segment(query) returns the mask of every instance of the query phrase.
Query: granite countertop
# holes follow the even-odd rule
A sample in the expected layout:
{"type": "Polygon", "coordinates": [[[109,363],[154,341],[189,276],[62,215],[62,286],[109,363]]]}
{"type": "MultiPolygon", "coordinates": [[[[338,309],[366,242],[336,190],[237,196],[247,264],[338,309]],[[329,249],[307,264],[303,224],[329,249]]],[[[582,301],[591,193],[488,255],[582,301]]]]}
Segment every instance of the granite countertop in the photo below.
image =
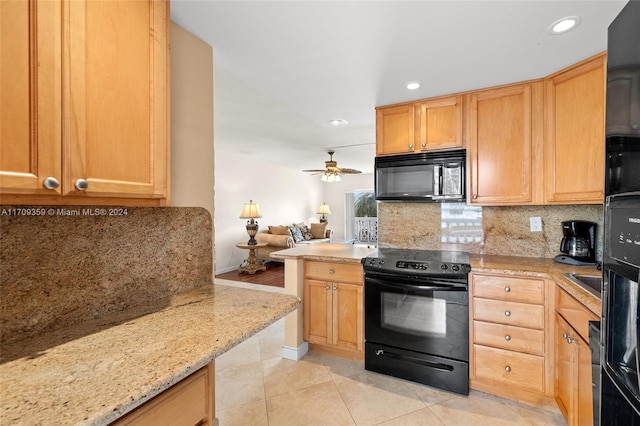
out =
{"type": "Polygon", "coordinates": [[[186,292],[140,307],[58,331],[4,345],[0,357],[0,424],[14,425],[27,424],[107,424],[135,408],[207,364],[218,356],[300,306],[300,299],[296,296],[218,285],[213,285],[186,292]]]}
{"type": "Polygon", "coordinates": [[[377,248],[373,247],[350,244],[328,243],[318,243],[314,244],[299,245],[293,248],[270,253],[270,256],[277,259],[296,259],[301,258],[305,259],[327,261],[351,263],[360,263],[361,259],[377,251],[377,248]]]}
{"type": "Polygon", "coordinates": [[[474,272],[491,272],[503,274],[513,274],[545,278],[553,280],[561,287],[598,316],[601,316],[601,300],[563,275],[569,273],[577,273],[589,276],[601,276],[602,272],[594,266],[577,266],[564,264],[556,262],[552,259],[546,258],[519,257],[470,254],[470,263],[474,272]]]}

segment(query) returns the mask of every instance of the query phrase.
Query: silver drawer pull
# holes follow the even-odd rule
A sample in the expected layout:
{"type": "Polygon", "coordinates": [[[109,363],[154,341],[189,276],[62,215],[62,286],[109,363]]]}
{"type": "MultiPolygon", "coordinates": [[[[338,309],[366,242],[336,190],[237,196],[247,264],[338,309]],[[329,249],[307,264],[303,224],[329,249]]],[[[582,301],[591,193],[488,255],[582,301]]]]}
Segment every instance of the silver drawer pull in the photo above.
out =
{"type": "Polygon", "coordinates": [[[509,317],[511,316],[511,312],[507,310],[506,312],[505,310],[505,316],[509,317]]]}
{"type": "Polygon", "coordinates": [[[334,274],[335,271],[332,269],[330,269],[329,272],[329,274],[334,274]]]}
{"type": "Polygon", "coordinates": [[[506,341],[510,341],[511,340],[511,336],[510,335],[506,335],[505,338],[506,341]]]}
{"type": "Polygon", "coordinates": [[[504,288],[504,291],[508,293],[509,293],[511,289],[510,290],[510,286],[509,288],[508,286],[504,288]]]}
{"type": "Polygon", "coordinates": [[[505,370],[507,373],[511,372],[511,367],[509,366],[508,365],[505,369],[505,370]]]}

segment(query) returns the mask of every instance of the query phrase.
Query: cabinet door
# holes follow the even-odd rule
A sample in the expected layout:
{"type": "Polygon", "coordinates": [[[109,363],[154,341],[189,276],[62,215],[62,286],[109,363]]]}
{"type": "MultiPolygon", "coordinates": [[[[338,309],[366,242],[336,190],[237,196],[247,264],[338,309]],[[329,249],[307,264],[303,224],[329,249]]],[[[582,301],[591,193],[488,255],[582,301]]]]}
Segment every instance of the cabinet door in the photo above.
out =
{"type": "Polygon", "coordinates": [[[415,137],[415,141],[419,146],[421,150],[435,150],[449,148],[458,148],[463,146],[463,96],[451,96],[453,97],[439,98],[425,101],[418,103],[414,106],[415,112],[415,124],[416,128],[415,137]]]}
{"type": "Polygon", "coordinates": [[[412,104],[380,108],[376,111],[376,155],[397,154],[414,152],[415,147],[414,142],[414,109],[412,104]]]}
{"type": "Polygon", "coordinates": [[[555,387],[556,401],[565,418],[568,419],[571,413],[574,388],[574,379],[572,347],[563,336],[571,334],[571,328],[561,316],[556,314],[556,350],[555,387]]]}
{"type": "Polygon", "coordinates": [[[333,321],[333,344],[340,347],[362,352],[363,334],[363,287],[359,285],[340,283],[333,283],[333,321]]]}
{"type": "Polygon", "coordinates": [[[63,194],[147,198],[165,198],[167,185],[168,63],[167,33],[168,17],[168,2],[149,0],[145,1],[65,1],[64,18],[68,25],[64,34],[63,56],[65,60],[63,68],[63,135],[64,161],[63,194]],[[83,180],[89,185],[84,191],[76,188],[83,180]]]}
{"type": "Polygon", "coordinates": [[[331,323],[333,319],[332,312],[332,293],[330,283],[322,281],[312,280],[305,280],[304,286],[303,303],[304,339],[311,343],[332,344],[332,333],[331,323]]]}
{"type": "Polygon", "coordinates": [[[542,123],[541,111],[542,99],[542,83],[532,83],[482,91],[468,95],[468,124],[469,164],[471,172],[470,187],[470,203],[484,205],[531,204],[538,201],[534,188],[542,177],[533,175],[539,154],[542,123]]]}
{"type": "Polygon", "coordinates": [[[605,144],[604,128],[605,112],[605,89],[606,59],[603,54],[560,73],[545,79],[545,144],[544,148],[545,164],[545,200],[547,204],[603,203],[604,193],[604,166],[605,144]]]}
{"type": "Polygon", "coordinates": [[[61,123],[60,88],[61,72],[60,53],[61,3],[57,1],[0,1],[0,8],[0,113],[0,194],[60,194],[60,187],[48,189],[43,186],[44,179],[51,177],[59,183],[61,179],[61,123]]]}

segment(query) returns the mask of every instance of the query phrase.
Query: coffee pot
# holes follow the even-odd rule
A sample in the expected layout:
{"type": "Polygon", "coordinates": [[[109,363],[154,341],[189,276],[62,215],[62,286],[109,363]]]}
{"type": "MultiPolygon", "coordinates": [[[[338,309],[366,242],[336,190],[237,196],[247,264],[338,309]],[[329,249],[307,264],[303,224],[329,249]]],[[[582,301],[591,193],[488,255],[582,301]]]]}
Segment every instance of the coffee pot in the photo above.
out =
{"type": "Polygon", "coordinates": [[[554,260],[561,263],[576,265],[595,265],[595,246],[596,230],[597,224],[592,222],[575,220],[562,222],[563,237],[560,244],[560,250],[561,254],[555,257],[554,260]]]}

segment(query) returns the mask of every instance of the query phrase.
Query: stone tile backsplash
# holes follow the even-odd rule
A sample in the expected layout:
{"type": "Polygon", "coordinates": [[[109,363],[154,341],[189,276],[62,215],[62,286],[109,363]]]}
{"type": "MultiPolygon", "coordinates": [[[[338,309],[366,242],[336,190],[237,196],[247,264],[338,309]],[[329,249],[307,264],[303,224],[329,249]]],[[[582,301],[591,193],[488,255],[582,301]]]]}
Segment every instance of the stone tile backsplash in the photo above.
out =
{"type": "Polygon", "coordinates": [[[458,203],[391,203],[379,202],[378,207],[378,247],[411,248],[437,250],[460,250],[472,253],[498,255],[552,258],[559,253],[559,247],[562,236],[561,222],[568,220],[585,220],[597,223],[596,259],[602,260],[603,205],[524,206],[492,207],[473,207],[458,203]],[[542,221],[542,232],[530,232],[530,217],[540,217],[542,221]]]}
{"type": "Polygon", "coordinates": [[[106,215],[92,215],[96,207],[46,207],[47,214],[40,216],[12,215],[10,206],[0,206],[8,214],[0,216],[0,342],[8,342],[104,316],[108,314],[213,283],[211,226],[212,222],[209,212],[201,208],[126,208],[126,214],[109,216],[110,209],[106,209],[106,215]]]}

